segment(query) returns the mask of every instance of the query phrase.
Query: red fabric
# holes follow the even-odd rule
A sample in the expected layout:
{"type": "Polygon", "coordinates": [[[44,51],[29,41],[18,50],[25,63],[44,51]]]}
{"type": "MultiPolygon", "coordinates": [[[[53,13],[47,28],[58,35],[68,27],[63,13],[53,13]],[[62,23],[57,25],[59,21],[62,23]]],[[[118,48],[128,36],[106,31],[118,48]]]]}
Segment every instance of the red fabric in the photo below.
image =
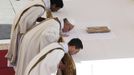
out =
{"type": "Polygon", "coordinates": [[[0,75],[15,75],[15,73],[13,69],[14,68],[8,67],[7,66],[7,58],[6,60],[5,56],[7,52],[7,50],[0,50],[0,75]]]}

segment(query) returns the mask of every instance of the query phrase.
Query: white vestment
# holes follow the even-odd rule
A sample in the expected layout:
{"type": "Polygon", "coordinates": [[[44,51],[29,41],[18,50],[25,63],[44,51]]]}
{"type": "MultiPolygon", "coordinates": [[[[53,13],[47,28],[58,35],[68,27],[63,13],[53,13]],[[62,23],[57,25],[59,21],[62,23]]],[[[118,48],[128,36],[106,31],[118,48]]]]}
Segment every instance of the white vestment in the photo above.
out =
{"type": "Polygon", "coordinates": [[[63,46],[58,43],[53,43],[49,45],[42,49],[40,53],[32,59],[30,63],[28,65],[25,71],[24,75],[56,75],[58,68],[59,64],[65,53],[63,49],[63,46]],[[39,59],[42,58],[41,60],[39,59]],[[62,49],[59,49],[60,48],[62,49]]]}
{"type": "Polygon", "coordinates": [[[18,51],[18,57],[16,69],[16,75],[23,75],[24,71],[26,67],[33,58],[34,57],[39,53],[41,49],[42,49],[49,44],[53,42],[57,42],[60,36],[60,23],[54,19],[48,19],[50,20],[46,20],[42,22],[37,26],[35,27],[25,34],[22,40],[20,47],[18,51]]]}
{"type": "Polygon", "coordinates": [[[18,52],[19,45],[24,34],[28,33],[26,32],[28,31],[34,27],[36,26],[36,22],[37,18],[42,16],[44,14],[45,10],[44,8],[45,8],[44,4],[40,1],[38,1],[34,2],[36,1],[33,2],[29,5],[24,8],[25,9],[20,12],[20,14],[19,12],[15,18],[14,22],[12,26],[11,33],[11,41],[10,46],[8,52],[6,56],[10,62],[11,64],[15,66],[16,64],[18,52]],[[38,6],[32,6],[34,5],[40,5],[38,6]],[[26,10],[27,9],[29,10],[26,10]]]}

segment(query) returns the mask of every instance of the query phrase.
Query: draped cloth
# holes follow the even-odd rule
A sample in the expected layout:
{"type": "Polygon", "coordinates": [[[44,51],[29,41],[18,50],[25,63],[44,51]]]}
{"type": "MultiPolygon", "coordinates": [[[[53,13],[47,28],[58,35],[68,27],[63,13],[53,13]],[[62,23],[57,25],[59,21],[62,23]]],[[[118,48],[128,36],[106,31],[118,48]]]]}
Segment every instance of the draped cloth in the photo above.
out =
{"type": "MultiPolygon", "coordinates": [[[[63,56],[62,61],[66,66],[67,67],[63,70],[62,70],[61,74],[62,73],[61,75],[76,75],[76,68],[75,63],[72,57],[69,53],[65,53],[64,58],[63,56]]],[[[58,75],[59,75],[59,74],[58,73],[58,75]]]]}
{"type": "Polygon", "coordinates": [[[18,57],[16,69],[16,75],[23,75],[24,71],[26,67],[29,63],[40,51],[42,49],[48,45],[49,44],[55,42],[57,42],[60,36],[60,24],[57,20],[53,19],[49,19],[47,20],[46,20],[42,22],[37,26],[32,29],[25,34],[22,40],[21,45],[19,48],[18,55],[18,57]]]}
{"type": "Polygon", "coordinates": [[[12,25],[11,34],[11,41],[8,52],[6,56],[6,57],[12,65],[16,66],[16,63],[18,54],[18,50],[19,46],[21,43],[21,39],[23,38],[24,34],[25,34],[31,29],[36,26],[36,22],[37,18],[43,15],[45,11],[45,6],[43,2],[39,0],[37,1],[33,1],[28,5],[21,11],[17,14],[14,21],[12,25]]]}

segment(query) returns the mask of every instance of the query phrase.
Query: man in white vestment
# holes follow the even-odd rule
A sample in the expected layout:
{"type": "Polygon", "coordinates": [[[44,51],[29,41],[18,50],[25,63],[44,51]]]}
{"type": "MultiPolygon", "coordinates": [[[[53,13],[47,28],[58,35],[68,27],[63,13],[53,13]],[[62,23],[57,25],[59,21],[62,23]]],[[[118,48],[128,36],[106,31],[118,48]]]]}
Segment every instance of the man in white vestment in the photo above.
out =
{"type": "Polygon", "coordinates": [[[19,75],[23,75],[24,71],[26,67],[33,58],[34,57],[39,53],[41,49],[42,49],[49,44],[53,42],[57,42],[60,36],[60,32],[61,28],[59,21],[56,19],[50,19],[42,21],[39,25],[38,25],[32,29],[27,32],[22,39],[21,44],[18,51],[18,57],[16,69],[16,73],[14,74],[19,75]]]}
{"type": "Polygon", "coordinates": [[[63,57],[65,53],[74,54],[78,53],[80,50],[81,49],[83,49],[83,45],[80,39],[76,38],[71,39],[68,44],[64,43],[57,43],[57,42],[49,44],[49,45],[42,49],[40,53],[32,59],[30,63],[28,65],[25,71],[24,75],[56,75],[58,68],[59,70],[59,65],[61,61],[61,60],[63,57]]]}
{"type": "Polygon", "coordinates": [[[15,66],[16,64],[18,54],[18,50],[20,43],[21,45],[21,40],[26,33],[31,29],[37,25],[36,22],[39,21],[39,23],[42,19],[41,17],[47,9],[51,9],[51,11],[56,11],[63,7],[63,1],[61,0],[37,0],[33,1],[28,5],[21,11],[20,12],[16,17],[12,26],[11,33],[11,40],[10,47],[6,56],[6,58],[11,62],[9,63],[15,66]]]}

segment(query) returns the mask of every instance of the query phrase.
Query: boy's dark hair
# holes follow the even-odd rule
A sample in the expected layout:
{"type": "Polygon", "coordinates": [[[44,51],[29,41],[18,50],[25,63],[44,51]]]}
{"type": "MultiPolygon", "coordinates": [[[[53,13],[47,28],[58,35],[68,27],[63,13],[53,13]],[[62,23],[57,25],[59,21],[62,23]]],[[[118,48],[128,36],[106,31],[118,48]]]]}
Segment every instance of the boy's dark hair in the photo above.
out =
{"type": "Polygon", "coordinates": [[[58,7],[62,8],[64,6],[63,1],[64,0],[50,0],[51,5],[57,4],[56,5],[56,7],[58,7]]]}
{"type": "Polygon", "coordinates": [[[81,40],[78,38],[74,38],[70,40],[68,44],[70,46],[75,46],[77,50],[78,49],[83,49],[83,45],[81,40]]]}

